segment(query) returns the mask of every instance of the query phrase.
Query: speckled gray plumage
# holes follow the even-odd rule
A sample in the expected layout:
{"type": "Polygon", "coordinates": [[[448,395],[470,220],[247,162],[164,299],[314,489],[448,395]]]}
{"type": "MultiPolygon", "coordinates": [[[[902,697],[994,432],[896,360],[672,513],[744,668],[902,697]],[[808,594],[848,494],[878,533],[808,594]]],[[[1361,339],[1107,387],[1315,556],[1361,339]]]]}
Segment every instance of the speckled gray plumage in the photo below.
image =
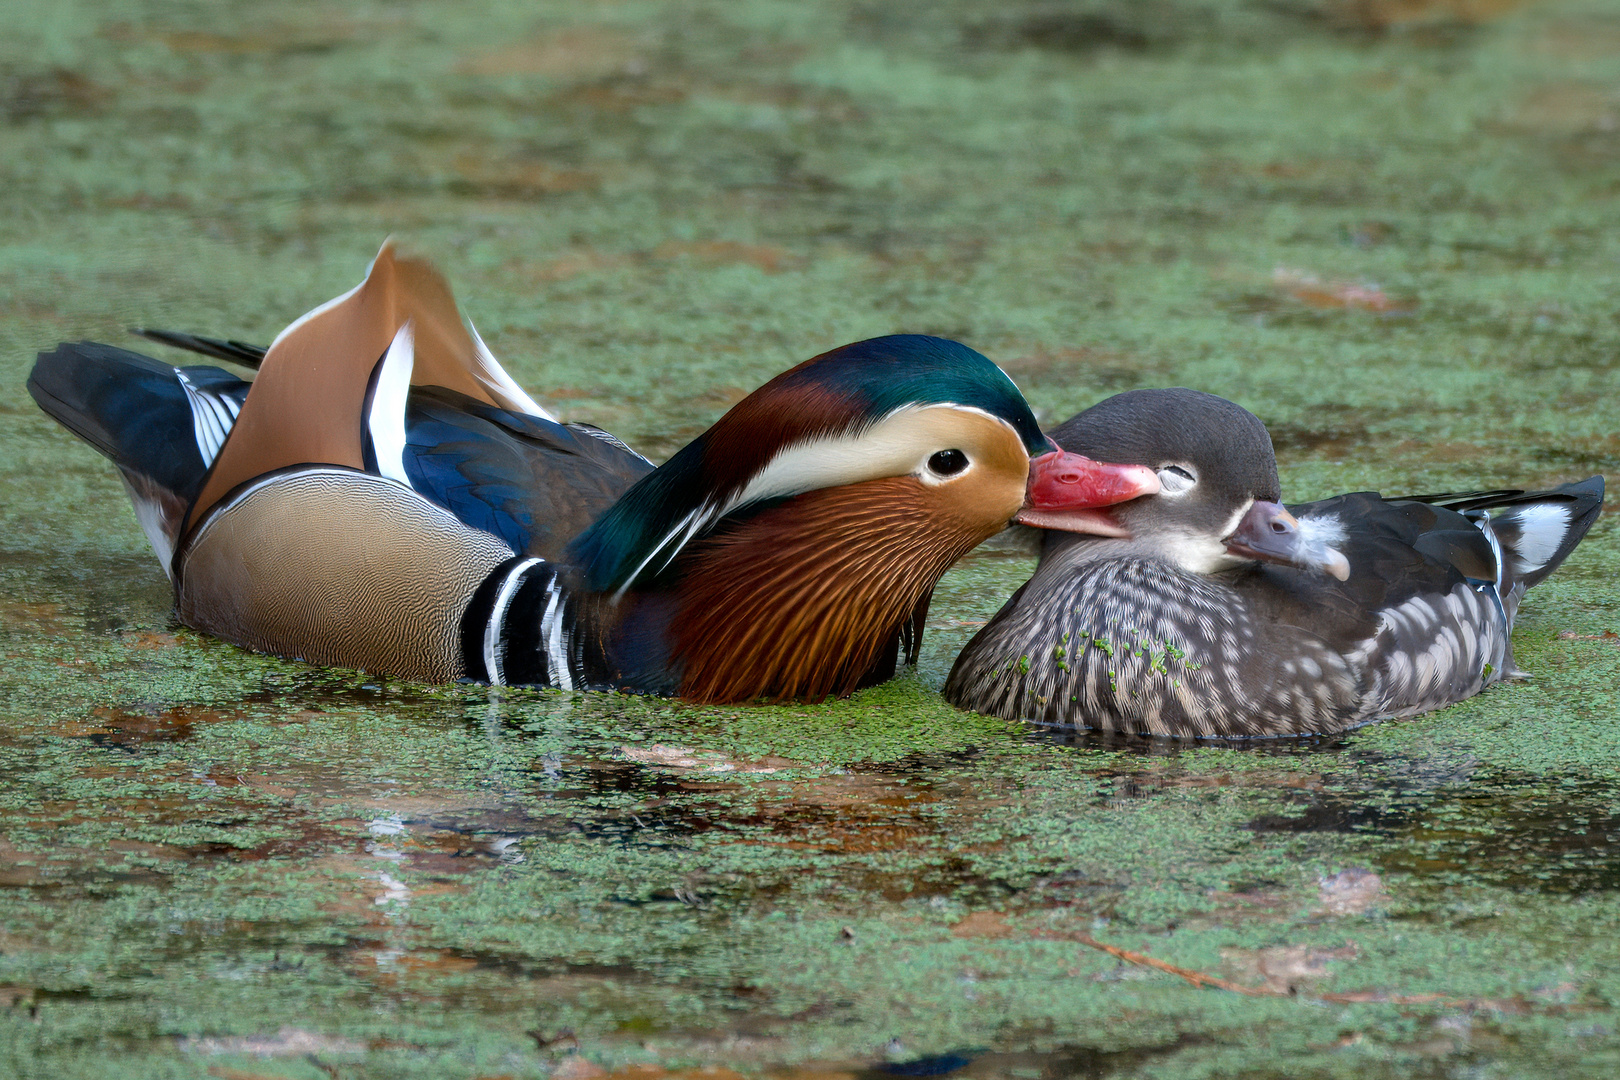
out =
{"type": "Polygon", "coordinates": [[[1366,615],[1359,640],[1346,649],[1299,625],[1286,609],[1310,605],[1289,593],[1301,571],[1257,567],[1211,576],[1189,574],[1158,560],[1122,558],[1086,562],[1075,568],[1050,560],[959,657],[944,693],[955,704],[981,712],[1046,724],[1165,736],[1258,737],[1342,731],[1379,718],[1417,714],[1477,693],[1512,669],[1507,627],[1483,591],[1459,581],[1449,592],[1412,597],[1393,608],[1366,615]]]}
{"type": "Polygon", "coordinates": [[[1233,403],[1192,390],[1137,390],[1101,402],[1051,431],[1060,445],[1096,457],[1180,473],[1177,487],[1114,509],[1114,519],[1129,535],[1115,537],[1044,531],[1041,561],[1034,576],[963,650],[943,690],[950,702],[974,711],[1051,725],[1173,737],[1236,738],[1335,733],[1378,719],[1414,715],[1461,700],[1516,674],[1509,638],[1522,595],[1566,558],[1595,519],[1604,496],[1601,477],[1543,492],[1497,491],[1391,500],[1364,491],[1291,508],[1301,536],[1310,535],[1343,555],[1349,567],[1346,581],[1315,570],[1223,557],[1223,538],[1249,506],[1277,499],[1278,483],[1269,437],[1256,417],[1233,403]]]}

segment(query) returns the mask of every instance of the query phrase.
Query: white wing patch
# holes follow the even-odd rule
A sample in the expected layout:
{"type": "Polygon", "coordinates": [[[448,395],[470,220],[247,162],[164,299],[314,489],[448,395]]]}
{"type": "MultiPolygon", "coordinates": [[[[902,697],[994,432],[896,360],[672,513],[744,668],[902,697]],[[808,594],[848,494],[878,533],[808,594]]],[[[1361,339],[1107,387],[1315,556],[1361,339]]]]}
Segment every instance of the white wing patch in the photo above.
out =
{"type": "Polygon", "coordinates": [[[414,336],[411,322],[407,321],[398,331],[381,361],[367,417],[367,429],[377,461],[379,474],[409,486],[403,462],[405,441],[405,411],[414,364],[414,336]]]}
{"type": "Polygon", "coordinates": [[[194,438],[205,467],[212,465],[230,432],[241,408],[232,398],[197,387],[181,369],[175,368],[175,374],[187,397],[192,413],[194,438]]]}
{"type": "Polygon", "coordinates": [[[1520,539],[1513,549],[1515,570],[1521,574],[1531,573],[1541,568],[1554,556],[1567,534],[1570,523],[1570,510],[1565,506],[1547,503],[1533,503],[1501,516],[1519,525],[1520,539]]]}

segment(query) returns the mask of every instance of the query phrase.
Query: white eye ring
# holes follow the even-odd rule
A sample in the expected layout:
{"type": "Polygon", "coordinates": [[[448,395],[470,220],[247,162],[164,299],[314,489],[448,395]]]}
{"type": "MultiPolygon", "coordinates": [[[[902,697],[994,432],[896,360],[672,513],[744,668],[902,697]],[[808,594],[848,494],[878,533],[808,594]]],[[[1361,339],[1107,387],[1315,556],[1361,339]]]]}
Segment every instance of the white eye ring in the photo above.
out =
{"type": "Polygon", "coordinates": [[[1168,465],[1159,469],[1157,473],[1161,486],[1160,494],[1172,496],[1183,495],[1197,484],[1196,474],[1189,466],[1179,465],[1168,465]]]}

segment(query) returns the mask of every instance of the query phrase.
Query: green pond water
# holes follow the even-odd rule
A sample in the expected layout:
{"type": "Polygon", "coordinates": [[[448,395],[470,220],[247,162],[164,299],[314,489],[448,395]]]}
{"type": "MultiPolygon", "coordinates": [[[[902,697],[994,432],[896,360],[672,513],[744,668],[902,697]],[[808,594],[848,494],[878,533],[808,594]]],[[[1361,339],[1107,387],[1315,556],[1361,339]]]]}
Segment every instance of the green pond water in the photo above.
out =
{"type": "Polygon", "coordinates": [[[1426,717],[1299,745],[1181,746],[1043,733],[954,711],[936,693],[957,649],[1031,569],[1027,558],[992,546],[968,558],[942,583],[919,670],[847,701],[812,707],[702,708],[620,697],[410,685],[254,656],[185,630],[110,467],[38,413],[21,388],[36,349],[147,323],[265,342],[292,317],[353,284],[386,234],[441,263],[492,348],[543,402],[665,456],[773,372],[839,343],[898,330],[955,336],[1002,362],[1051,423],[1121,388],[1185,384],[1237,399],[1272,425],[1288,495],[1542,485],[1620,469],[1620,11],[1611,0],[1074,0],[1070,2],[204,2],[200,0],[6,0],[0,12],[0,1065],[15,1077],[423,1078],[745,1076],[1574,1078],[1620,1076],[1620,532],[1611,516],[1524,606],[1514,646],[1533,679],[1426,717]],[[1273,995],[1206,989],[1086,946],[1085,936],[1273,995]]]}

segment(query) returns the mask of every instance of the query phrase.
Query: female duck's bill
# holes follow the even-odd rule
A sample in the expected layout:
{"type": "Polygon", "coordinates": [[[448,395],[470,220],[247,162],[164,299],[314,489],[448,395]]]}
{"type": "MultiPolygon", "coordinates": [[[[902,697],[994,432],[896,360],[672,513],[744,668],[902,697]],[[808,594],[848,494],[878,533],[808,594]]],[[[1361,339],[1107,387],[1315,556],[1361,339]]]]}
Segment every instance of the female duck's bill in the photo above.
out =
{"type": "Polygon", "coordinates": [[[1100,403],[1051,431],[1056,439],[1077,452],[1148,466],[1159,478],[1158,492],[1086,515],[1089,527],[1045,534],[1037,572],[965,648],[946,683],[945,696],[963,708],[1048,724],[1177,737],[1256,737],[1341,731],[1380,718],[1418,714],[1472,695],[1515,674],[1509,636],[1519,600],[1573,550],[1597,516],[1604,495],[1601,476],[1540,492],[1500,491],[1387,499],[1365,492],[1284,508],[1268,433],[1256,417],[1223,398],[1181,389],[1130,392],[1100,403]]]}
{"type": "MultiPolygon", "coordinates": [[[[362,285],[296,321],[267,349],[252,386],[214,367],[177,368],[92,342],[61,346],[38,362],[29,386],[41,406],[119,465],[147,532],[174,579],[179,614],[187,624],[259,651],[431,680],[459,679],[670,694],[701,701],[829,697],[890,676],[900,658],[913,659],[933,587],[950,563],[1026,509],[1071,514],[1137,496],[1159,482],[1148,469],[1107,465],[1057,450],[1007,376],[981,355],[953,341],[905,335],[855,343],[814,358],[771,380],[657,470],[604,431],[558,423],[519,388],[460,317],[442,277],[384,246],[362,285]]],[[[170,343],[250,362],[260,351],[236,342],[158,334],[170,343]]]]}

